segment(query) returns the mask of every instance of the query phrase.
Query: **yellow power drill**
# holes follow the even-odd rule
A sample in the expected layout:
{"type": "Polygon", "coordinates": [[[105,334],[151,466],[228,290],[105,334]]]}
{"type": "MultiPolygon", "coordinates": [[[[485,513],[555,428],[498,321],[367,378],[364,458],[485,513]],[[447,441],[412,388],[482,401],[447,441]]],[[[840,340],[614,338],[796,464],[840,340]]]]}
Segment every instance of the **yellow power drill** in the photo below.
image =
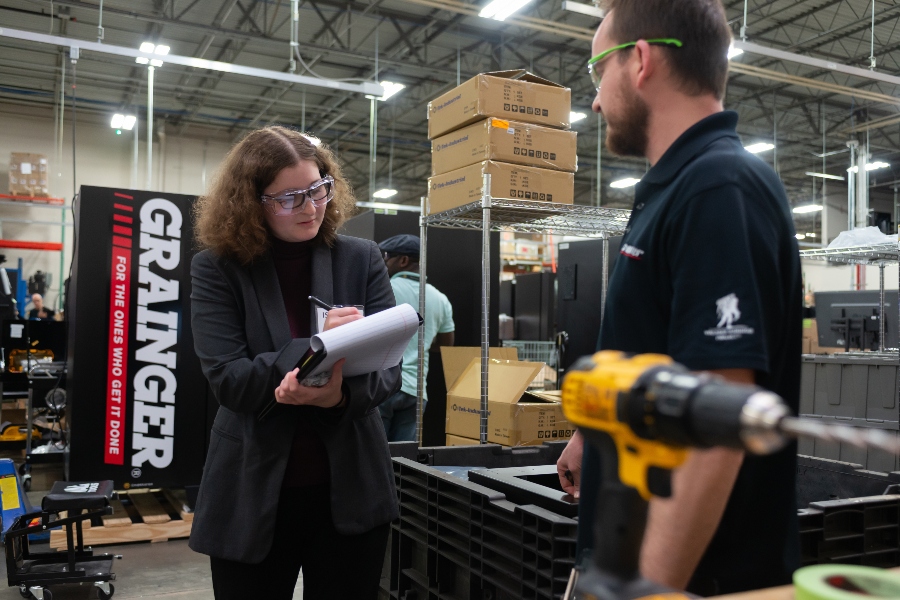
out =
{"type": "Polygon", "coordinates": [[[738,384],[707,374],[690,373],[667,356],[650,354],[632,356],[610,350],[577,360],[566,376],[562,387],[562,405],[567,419],[578,427],[586,439],[600,449],[602,482],[597,502],[592,565],[579,577],[576,591],[578,600],[674,599],[687,597],[641,578],[639,571],[639,556],[645,528],[648,502],[653,496],[671,496],[671,471],[686,461],[688,448],[722,446],[740,448],[759,454],[775,452],[785,445],[790,435],[780,429],[780,422],[790,417],[789,410],[779,396],[756,386],[738,384]]]}

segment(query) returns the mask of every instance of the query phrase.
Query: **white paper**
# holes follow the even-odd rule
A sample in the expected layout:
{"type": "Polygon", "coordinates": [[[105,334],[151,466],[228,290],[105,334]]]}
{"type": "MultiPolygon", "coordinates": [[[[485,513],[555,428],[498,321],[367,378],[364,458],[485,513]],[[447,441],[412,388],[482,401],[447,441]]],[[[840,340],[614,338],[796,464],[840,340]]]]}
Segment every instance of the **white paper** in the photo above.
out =
{"type": "Polygon", "coordinates": [[[27,175],[32,173],[32,167],[31,163],[23,162],[21,165],[20,171],[22,175],[27,175]]]}
{"type": "Polygon", "coordinates": [[[328,309],[325,309],[318,306],[314,306],[317,324],[317,331],[323,331],[325,321],[327,317],[328,309]]]}
{"type": "Polygon", "coordinates": [[[10,324],[10,337],[16,339],[23,337],[24,324],[10,324]]]}
{"type": "Polygon", "coordinates": [[[404,351],[419,325],[418,314],[409,304],[402,304],[389,309],[315,335],[310,340],[310,347],[317,352],[325,348],[326,357],[310,375],[330,371],[333,365],[342,358],[348,359],[343,368],[343,377],[349,377],[390,368],[399,364],[404,351]]]}

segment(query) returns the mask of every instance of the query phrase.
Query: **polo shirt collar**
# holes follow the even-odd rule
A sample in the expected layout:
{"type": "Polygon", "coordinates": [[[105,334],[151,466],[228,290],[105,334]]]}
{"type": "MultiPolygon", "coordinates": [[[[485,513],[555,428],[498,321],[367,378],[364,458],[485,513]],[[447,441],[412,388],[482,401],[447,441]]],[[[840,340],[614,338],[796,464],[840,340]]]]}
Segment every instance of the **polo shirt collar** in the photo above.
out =
{"type": "Polygon", "coordinates": [[[643,177],[641,183],[665,184],[673,179],[683,167],[687,163],[703,150],[706,146],[715,140],[724,137],[732,137],[739,141],[736,131],[736,127],[738,120],[738,114],[733,111],[722,111],[709,116],[694,124],[680,136],[666,151],[658,162],[643,177]]]}

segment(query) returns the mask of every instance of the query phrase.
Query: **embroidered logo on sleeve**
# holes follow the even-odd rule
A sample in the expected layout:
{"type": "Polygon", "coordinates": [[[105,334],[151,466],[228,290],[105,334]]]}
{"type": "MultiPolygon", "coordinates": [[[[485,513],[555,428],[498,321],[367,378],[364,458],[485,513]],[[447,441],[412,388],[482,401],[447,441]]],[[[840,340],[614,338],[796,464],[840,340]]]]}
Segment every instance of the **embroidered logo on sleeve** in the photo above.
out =
{"type": "Polygon", "coordinates": [[[741,316],[738,297],[733,293],[716,300],[716,312],[719,320],[716,327],[705,330],[704,335],[714,337],[716,341],[726,341],[735,340],[745,335],[751,335],[755,332],[753,328],[744,325],[736,324],[741,316]]]}
{"type": "Polygon", "coordinates": [[[644,254],[644,250],[642,250],[632,245],[627,244],[623,244],[620,250],[620,254],[632,259],[641,260],[642,255],[644,254]]]}

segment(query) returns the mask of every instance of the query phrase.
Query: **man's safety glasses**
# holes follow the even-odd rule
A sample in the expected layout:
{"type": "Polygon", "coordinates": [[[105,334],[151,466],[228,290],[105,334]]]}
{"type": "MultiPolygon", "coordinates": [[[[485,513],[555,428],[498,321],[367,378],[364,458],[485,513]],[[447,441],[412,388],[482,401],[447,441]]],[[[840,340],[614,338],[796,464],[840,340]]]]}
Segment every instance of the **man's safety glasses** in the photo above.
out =
{"type": "MultiPolygon", "coordinates": [[[[635,41],[618,45],[610,48],[593,57],[589,62],[587,66],[593,83],[596,90],[599,92],[602,73],[599,68],[600,63],[608,56],[614,52],[620,50],[633,47],[639,42],[635,41]]],[[[673,38],[657,38],[645,40],[648,44],[658,44],[679,47],[683,45],[681,41],[673,38]]]]}
{"type": "Polygon", "coordinates": [[[280,216],[287,216],[301,211],[305,208],[307,201],[311,201],[316,208],[320,207],[329,202],[334,196],[334,179],[329,175],[314,183],[308,189],[290,189],[282,191],[274,195],[261,195],[260,200],[272,214],[280,216]]]}

